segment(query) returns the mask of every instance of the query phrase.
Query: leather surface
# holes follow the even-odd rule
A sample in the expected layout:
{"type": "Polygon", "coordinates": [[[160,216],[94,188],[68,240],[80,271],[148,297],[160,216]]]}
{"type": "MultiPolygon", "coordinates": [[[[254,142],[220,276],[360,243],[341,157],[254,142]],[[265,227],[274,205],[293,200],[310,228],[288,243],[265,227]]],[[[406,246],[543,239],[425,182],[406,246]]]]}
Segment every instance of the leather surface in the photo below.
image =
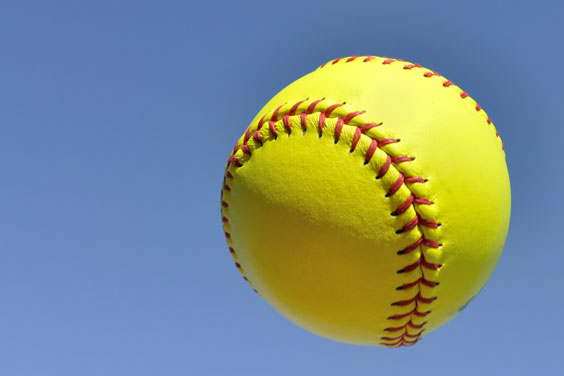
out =
{"type": "Polygon", "coordinates": [[[248,133],[237,142],[234,163],[228,163],[226,185],[222,193],[224,224],[230,246],[241,271],[261,296],[283,315],[300,326],[325,337],[349,343],[377,345],[387,336],[418,339],[453,318],[466,303],[480,291],[494,269],[503,247],[510,218],[510,185],[501,141],[483,111],[455,85],[444,86],[446,79],[419,67],[405,69],[410,63],[375,58],[365,62],[361,59],[330,63],[292,83],[268,102],[251,123],[248,133]],[[399,234],[395,232],[417,215],[440,224],[438,228],[419,226],[399,234]],[[393,212],[412,194],[432,201],[433,205],[411,205],[403,214],[392,216],[393,212]],[[427,182],[404,184],[390,197],[385,197],[401,173],[406,176],[422,176],[427,182]],[[416,251],[403,255],[396,253],[423,237],[441,244],[440,249],[420,245],[416,251]],[[413,161],[394,163],[381,179],[375,179],[387,156],[409,156],[413,161]],[[426,261],[441,266],[437,271],[419,267],[404,274],[397,271],[416,262],[422,255],[426,261]],[[364,164],[372,139],[399,139],[396,143],[379,146],[368,163],[364,164]],[[334,136],[338,119],[357,111],[366,111],[343,126],[339,137],[334,136]],[[395,302],[408,300],[417,294],[437,299],[430,303],[416,302],[403,306],[391,306],[395,302]],[[364,124],[381,122],[379,126],[363,133],[352,153],[356,129],[364,124]],[[422,284],[405,290],[396,289],[421,277],[441,284],[431,287],[422,284]],[[390,316],[409,313],[413,309],[430,313],[423,317],[412,315],[390,323],[390,316]],[[343,103],[324,122],[320,133],[319,116],[332,105],[343,103]],[[303,122],[299,115],[314,101],[323,99],[303,122]],[[257,125],[264,115],[266,120],[259,130],[257,125]],[[404,326],[391,334],[387,328],[404,326]],[[259,143],[252,135],[259,134],[259,143]]]}

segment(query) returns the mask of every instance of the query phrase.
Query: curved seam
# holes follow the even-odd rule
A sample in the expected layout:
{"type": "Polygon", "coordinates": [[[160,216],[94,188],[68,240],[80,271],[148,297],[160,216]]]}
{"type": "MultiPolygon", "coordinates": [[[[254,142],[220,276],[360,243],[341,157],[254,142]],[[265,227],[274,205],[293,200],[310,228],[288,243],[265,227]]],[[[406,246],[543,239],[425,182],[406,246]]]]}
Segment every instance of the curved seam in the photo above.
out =
{"type": "Polygon", "coordinates": [[[436,72],[423,67],[419,64],[407,62],[401,59],[396,59],[384,57],[378,57],[369,55],[367,56],[354,56],[342,58],[338,58],[321,65],[318,69],[321,69],[328,66],[340,63],[360,62],[365,63],[371,62],[376,63],[380,62],[383,65],[405,64],[401,67],[405,70],[419,69],[423,70],[423,77],[427,78],[434,77],[441,78],[442,86],[446,88],[456,88],[461,99],[468,99],[473,101],[474,109],[479,113],[483,113],[487,124],[492,126],[496,136],[501,144],[502,151],[505,151],[504,145],[498,132],[487,114],[477,102],[477,101],[472,98],[464,91],[447,79],[436,72]]]}
{"type": "Polygon", "coordinates": [[[376,179],[382,178],[391,170],[395,170],[398,175],[397,179],[387,189],[387,197],[393,196],[404,185],[410,193],[409,197],[393,211],[391,215],[400,215],[412,207],[416,216],[395,232],[400,234],[417,228],[421,236],[417,241],[396,253],[401,256],[419,250],[420,255],[418,260],[397,271],[398,274],[419,271],[421,275],[418,279],[397,287],[396,290],[405,290],[417,287],[417,293],[412,298],[393,302],[391,306],[414,306],[410,311],[388,316],[387,320],[395,321],[409,319],[406,323],[400,326],[391,326],[383,329],[387,332],[399,335],[381,337],[381,345],[392,347],[413,345],[420,340],[426,321],[420,324],[414,323],[414,317],[425,317],[430,314],[430,310],[422,312],[417,309],[423,304],[429,304],[436,300],[436,296],[426,297],[422,295],[422,285],[433,289],[439,282],[426,279],[424,270],[438,270],[442,265],[428,262],[421,247],[440,248],[441,244],[426,237],[422,227],[437,228],[441,225],[434,220],[423,218],[416,205],[434,205],[431,201],[424,197],[417,197],[415,192],[407,185],[413,183],[427,183],[421,176],[405,176],[397,164],[411,162],[415,159],[404,155],[393,155],[381,147],[391,144],[400,143],[399,139],[384,137],[377,138],[373,131],[382,124],[358,120],[365,111],[343,111],[345,103],[335,104],[322,103],[325,98],[313,101],[305,100],[293,104],[289,109],[287,105],[281,105],[273,111],[264,115],[255,126],[251,125],[240,140],[238,140],[228,160],[221,196],[222,217],[226,238],[236,266],[245,279],[258,294],[238,260],[237,253],[232,244],[228,215],[229,201],[227,196],[231,189],[229,183],[234,177],[229,168],[241,168],[244,163],[243,159],[251,157],[253,152],[267,142],[276,140],[280,132],[292,133],[292,123],[299,123],[304,135],[308,128],[308,121],[312,119],[312,115],[319,115],[315,123],[321,139],[327,119],[336,119],[333,135],[335,143],[339,142],[344,125],[355,127],[354,136],[351,142],[351,152],[354,151],[362,137],[368,137],[371,141],[365,155],[365,166],[369,163],[378,148],[386,154],[386,160],[378,169],[376,179]],[[268,129],[267,138],[261,135],[261,129],[268,129]],[[315,111],[318,105],[323,106],[323,111],[315,111]],[[416,330],[415,335],[409,332],[409,328],[416,330]]]}

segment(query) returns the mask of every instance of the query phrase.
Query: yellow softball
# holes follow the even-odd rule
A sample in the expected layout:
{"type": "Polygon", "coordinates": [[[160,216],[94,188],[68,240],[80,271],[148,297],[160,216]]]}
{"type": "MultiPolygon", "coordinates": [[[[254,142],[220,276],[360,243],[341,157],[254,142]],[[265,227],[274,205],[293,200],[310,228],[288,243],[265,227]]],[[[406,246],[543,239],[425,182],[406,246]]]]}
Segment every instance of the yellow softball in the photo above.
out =
{"type": "Polygon", "coordinates": [[[510,186],[502,143],[491,121],[479,105],[457,86],[435,72],[405,61],[371,56],[355,57],[332,60],[286,87],[266,104],[237,142],[229,158],[225,173],[221,202],[223,224],[230,251],[240,272],[256,292],[289,320],[321,336],[348,343],[394,347],[413,344],[455,316],[480,291],[492,272],[501,253],[508,229],[510,213],[510,186]]]}

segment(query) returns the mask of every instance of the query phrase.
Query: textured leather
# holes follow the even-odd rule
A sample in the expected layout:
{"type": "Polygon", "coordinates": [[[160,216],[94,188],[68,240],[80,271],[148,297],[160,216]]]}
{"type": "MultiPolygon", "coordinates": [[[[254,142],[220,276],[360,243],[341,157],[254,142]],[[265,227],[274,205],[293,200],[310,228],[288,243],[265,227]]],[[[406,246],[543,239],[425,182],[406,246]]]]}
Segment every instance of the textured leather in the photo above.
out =
{"type": "Polygon", "coordinates": [[[300,326],[327,338],[350,343],[372,345],[409,345],[454,317],[481,289],[494,269],[503,247],[510,218],[510,184],[501,142],[486,114],[472,99],[444,78],[410,63],[380,58],[356,58],[331,62],[289,85],[266,104],[237,143],[227,168],[222,198],[224,224],[230,248],[240,270],[259,294],[283,315],[300,326]],[[395,233],[417,215],[440,226],[436,228],[420,225],[401,233],[395,233]],[[411,196],[429,199],[432,205],[412,204],[403,214],[391,214],[411,196]],[[423,177],[426,182],[404,183],[392,196],[386,197],[400,176],[423,177]],[[429,248],[423,244],[408,254],[397,253],[423,237],[442,246],[429,248]],[[381,179],[376,178],[389,157],[406,156],[413,160],[395,162],[381,179]],[[422,258],[428,263],[439,266],[438,270],[417,266],[408,272],[397,273],[422,258]],[[372,140],[400,140],[378,146],[369,162],[365,164],[372,140]],[[396,289],[421,278],[440,283],[433,287],[420,283],[402,290],[396,289]],[[437,298],[431,302],[416,300],[405,305],[391,304],[408,301],[416,295],[437,298]],[[356,144],[357,128],[370,123],[382,124],[362,133],[356,144]],[[323,118],[320,131],[320,118],[331,106],[344,103],[323,118]],[[348,114],[364,111],[345,124],[341,124],[348,114]],[[322,100],[308,114],[306,109],[316,100],[322,100]]]}

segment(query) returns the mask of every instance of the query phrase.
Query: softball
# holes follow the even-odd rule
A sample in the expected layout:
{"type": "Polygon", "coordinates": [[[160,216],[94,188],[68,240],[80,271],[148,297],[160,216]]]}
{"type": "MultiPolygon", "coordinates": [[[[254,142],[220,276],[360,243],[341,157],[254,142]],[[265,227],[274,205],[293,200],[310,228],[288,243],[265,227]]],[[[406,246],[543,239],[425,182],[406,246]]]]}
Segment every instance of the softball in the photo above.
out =
{"type": "Polygon", "coordinates": [[[221,198],[222,219],[227,242],[237,268],[254,290],[286,318],[308,330],[326,338],[356,344],[394,347],[412,345],[457,315],[482,288],[494,269],[503,247],[510,219],[510,185],[501,139],[483,109],[461,89],[435,72],[402,60],[370,56],[354,57],[332,60],[286,87],[268,102],[236,143],[226,166],[221,198]]]}

